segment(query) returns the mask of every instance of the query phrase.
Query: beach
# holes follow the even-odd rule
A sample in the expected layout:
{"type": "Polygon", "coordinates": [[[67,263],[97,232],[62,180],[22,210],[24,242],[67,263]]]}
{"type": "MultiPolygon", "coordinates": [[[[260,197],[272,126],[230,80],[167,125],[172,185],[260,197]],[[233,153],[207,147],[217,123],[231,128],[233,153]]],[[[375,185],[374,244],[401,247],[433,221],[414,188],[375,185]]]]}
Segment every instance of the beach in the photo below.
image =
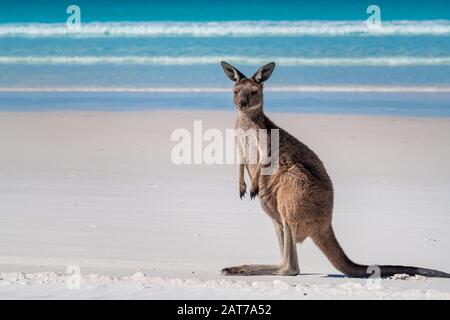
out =
{"type": "Polygon", "coordinates": [[[450,11],[445,1],[380,0],[375,4],[363,2],[318,0],[313,3],[287,0],[229,1],[94,1],[78,0],[75,5],[52,0],[5,2],[0,11],[0,299],[450,299],[450,280],[397,275],[391,279],[355,279],[342,276],[308,238],[298,248],[300,275],[293,277],[224,277],[219,270],[232,265],[278,263],[280,259],[274,227],[257,200],[239,199],[238,170],[228,132],[234,127],[236,112],[232,83],[220,64],[224,60],[249,79],[261,82],[259,68],[272,62],[277,66],[264,82],[264,111],[273,121],[318,153],[332,179],[335,195],[333,226],[339,242],[353,261],[366,265],[402,265],[424,267],[450,272],[450,196],[450,40],[450,11]],[[208,148],[214,142],[218,148],[208,148]]]}
{"type": "MultiPolygon", "coordinates": [[[[234,127],[235,111],[182,110],[117,112],[52,110],[35,112],[0,112],[0,299],[23,298],[58,298],[215,299],[343,299],[347,298],[366,299],[378,298],[391,299],[450,299],[450,280],[413,277],[381,280],[380,287],[374,288],[364,279],[344,278],[309,240],[298,246],[301,275],[293,277],[225,277],[220,275],[221,268],[244,263],[277,263],[280,259],[272,223],[262,210],[257,200],[238,199],[237,165],[225,164],[175,165],[171,159],[171,151],[176,142],[170,140],[173,131],[182,127],[193,133],[194,121],[202,121],[203,129],[216,128],[223,132],[234,127]],[[68,288],[68,266],[78,267],[81,273],[81,288],[68,288]]],[[[353,260],[366,264],[401,264],[433,268],[450,272],[450,239],[447,234],[450,224],[450,167],[450,117],[383,116],[286,113],[269,112],[269,117],[316,152],[324,163],[333,181],[335,190],[334,228],[340,243],[353,260]]]]}

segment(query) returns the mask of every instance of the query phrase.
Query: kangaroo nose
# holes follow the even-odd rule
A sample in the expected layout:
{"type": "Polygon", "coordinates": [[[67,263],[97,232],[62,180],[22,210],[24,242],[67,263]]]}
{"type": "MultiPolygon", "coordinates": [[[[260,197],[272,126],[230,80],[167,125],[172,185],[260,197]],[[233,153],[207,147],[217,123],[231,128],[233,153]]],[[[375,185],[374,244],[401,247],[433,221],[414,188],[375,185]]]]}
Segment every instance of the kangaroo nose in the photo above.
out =
{"type": "Polygon", "coordinates": [[[242,99],[239,103],[240,107],[245,107],[247,104],[247,102],[243,100],[242,99]]]}

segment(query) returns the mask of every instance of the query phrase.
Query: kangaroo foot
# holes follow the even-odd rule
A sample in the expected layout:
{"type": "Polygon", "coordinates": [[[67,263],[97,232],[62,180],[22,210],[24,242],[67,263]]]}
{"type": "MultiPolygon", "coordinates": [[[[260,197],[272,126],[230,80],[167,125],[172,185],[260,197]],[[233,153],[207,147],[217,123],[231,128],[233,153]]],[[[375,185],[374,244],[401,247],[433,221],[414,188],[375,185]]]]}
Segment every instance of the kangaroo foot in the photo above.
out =
{"type": "Polygon", "coordinates": [[[278,265],[264,265],[258,264],[256,265],[243,265],[230,267],[222,269],[221,274],[228,276],[257,276],[268,275],[289,276],[294,276],[300,273],[298,270],[290,270],[278,265]]]}

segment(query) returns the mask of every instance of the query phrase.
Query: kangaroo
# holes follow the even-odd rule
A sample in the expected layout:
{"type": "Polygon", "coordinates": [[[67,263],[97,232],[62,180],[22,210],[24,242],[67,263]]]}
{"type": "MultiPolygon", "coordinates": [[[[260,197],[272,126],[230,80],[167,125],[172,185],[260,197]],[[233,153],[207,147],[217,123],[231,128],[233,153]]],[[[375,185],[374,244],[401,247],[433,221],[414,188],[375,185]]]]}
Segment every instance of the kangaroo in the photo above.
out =
{"type": "MultiPolygon", "coordinates": [[[[278,240],[282,259],[280,265],[268,265],[262,264],[233,266],[222,269],[222,275],[240,275],[244,276],[261,275],[273,275],[294,276],[300,274],[296,245],[310,237],[326,256],[335,268],[349,277],[366,278],[373,274],[375,268],[353,262],[346,254],[335,237],[332,225],[333,197],[333,187],[332,182],[323,164],[316,154],[304,144],[274,123],[263,112],[263,84],[271,75],[275,67],[274,61],[260,68],[252,77],[248,78],[236,68],[225,62],[221,62],[222,67],[228,78],[234,82],[234,103],[237,109],[238,117],[235,126],[235,130],[279,130],[278,170],[269,176],[261,174],[262,162],[260,153],[256,164],[249,164],[242,158],[239,164],[239,194],[242,200],[246,193],[246,186],[244,176],[246,170],[251,179],[250,199],[259,197],[261,206],[273,222],[278,240]]],[[[379,265],[379,277],[388,277],[398,274],[419,275],[430,277],[450,278],[450,274],[435,270],[409,266],[379,265]]],[[[238,144],[238,148],[244,148],[244,146],[238,144]]],[[[271,144],[268,137],[266,143],[271,144]]],[[[258,145],[263,142],[258,140],[258,145]]],[[[243,152],[239,153],[244,157],[243,152]]]]}

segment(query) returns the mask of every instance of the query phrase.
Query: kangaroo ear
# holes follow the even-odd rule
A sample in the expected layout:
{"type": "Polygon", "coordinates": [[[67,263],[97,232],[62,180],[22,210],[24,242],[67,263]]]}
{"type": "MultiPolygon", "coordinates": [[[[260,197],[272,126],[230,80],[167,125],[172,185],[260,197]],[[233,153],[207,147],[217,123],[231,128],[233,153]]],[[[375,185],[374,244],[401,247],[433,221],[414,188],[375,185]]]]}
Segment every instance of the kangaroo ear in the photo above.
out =
{"type": "Polygon", "coordinates": [[[273,62],[271,62],[258,69],[256,72],[252,77],[256,83],[261,83],[267,80],[271,75],[275,67],[275,63],[273,62]]]}
{"type": "Polygon", "coordinates": [[[222,60],[221,65],[225,73],[228,77],[231,80],[236,82],[246,77],[244,75],[237,69],[231,65],[224,61],[223,62],[222,60]]]}

